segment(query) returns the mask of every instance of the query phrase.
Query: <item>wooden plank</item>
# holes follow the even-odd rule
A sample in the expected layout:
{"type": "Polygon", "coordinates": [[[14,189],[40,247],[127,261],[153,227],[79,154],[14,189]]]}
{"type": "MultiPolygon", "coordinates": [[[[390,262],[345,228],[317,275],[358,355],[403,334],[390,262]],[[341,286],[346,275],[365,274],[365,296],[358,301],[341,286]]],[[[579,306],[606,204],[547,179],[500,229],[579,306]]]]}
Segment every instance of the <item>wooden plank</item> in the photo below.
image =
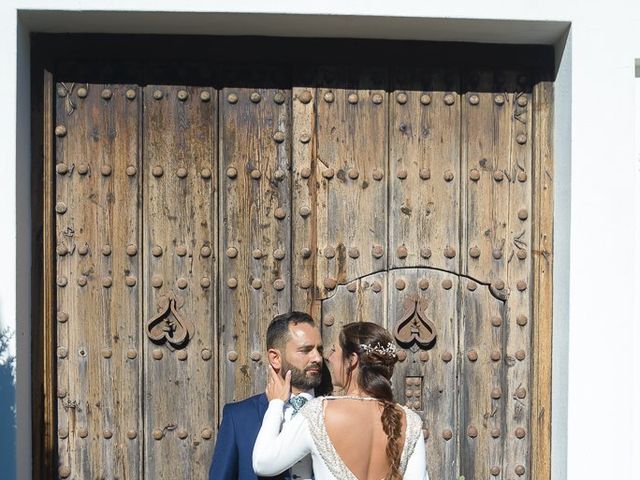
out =
{"type": "Polygon", "coordinates": [[[206,478],[211,457],[216,419],[216,398],[217,370],[213,354],[216,350],[215,337],[217,207],[215,197],[217,154],[217,97],[214,89],[180,86],[148,85],[144,90],[144,256],[146,293],[143,318],[145,333],[144,369],[145,373],[145,478],[206,478]],[[193,330],[186,345],[171,345],[167,336],[153,343],[146,337],[149,322],[174,300],[178,315],[170,317],[177,337],[189,323],[193,330]]]}
{"type": "Polygon", "coordinates": [[[459,411],[460,474],[468,478],[500,478],[503,460],[504,433],[502,429],[506,414],[507,389],[504,381],[506,368],[501,360],[505,338],[503,330],[506,319],[506,308],[503,300],[495,297],[487,284],[483,285],[469,278],[461,278],[460,287],[460,358],[458,395],[459,411]]]}
{"type": "Polygon", "coordinates": [[[292,309],[315,315],[314,303],[316,286],[317,228],[317,172],[315,151],[317,144],[315,132],[317,92],[313,85],[313,79],[299,78],[292,90],[293,100],[292,107],[292,200],[291,231],[293,260],[292,265],[292,309]]]}
{"type": "Polygon", "coordinates": [[[390,194],[389,229],[389,265],[393,268],[416,266],[431,266],[459,273],[460,248],[459,207],[460,184],[465,181],[460,174],[460,113],[459,76],[455,71],[416,69],[399,69],[394,72],[391,84],[389,123],[389,172],[390,194]]]}
{"type": "MultiPolygon", "coordinates": [[[[463,260],[464,272],[479,282],[492,285],[495,294],[508,300],[500,329],[503,340],[500,356],[506,367],[503,371],[501,408],[505,410],[500,434],[503,439],[503,461],[499,471],[504,475],[528,474],[528,455],[530,444],[528,428],[530,407],[529,384],[531,336],[526,325],[519,325],[530,317],[529,287],[531,283],[530,251],[531,245],[531,135],[529,106],[531,93],[523,91],[527,85],[518,83],[521,77],[512,71],[472,71],[465,74],[465,93],[462,112],[462,168],[468,176],[463,195],[463,244],[466,251],[463,260]]],[[[484,450],[480,458],[464,465],[466,472],[498,468],[498,458],[484,450]]],[[[461,419],[478,417],[478,404],[470,403],[461,410],[461,419]]],[[[464,447],[471,447],[474,442],[468,439],[459,453],[464,460],[473,457],[464,447]]],[[[470,383],[463,374],[464,385],[470,383]]]]}
{"type": "Polygon", "coordinates": [[[315,174],[317,179],[317,247],[316,280],[320,298],[326,298],[333,288],[387,267],[387,128],[388,106],[386,90],[387,74],[385,69],[327,68],[318,72],[316,137],[317,151],[315,174]]]}
{"type": "Polygon", "coordinates": [[[127,352],[141,352],[140,327],[134,319],[139,318],[141,310],[139,285],[128,285],[127,278],[140,278],[140,255],[126,255],[127,245],[140,245],[140,228],[136,199],[139,195],[138,162],[139,95],[137,87],[126,85],[79,85],[58,83],[57,87],[56,224],[58,331],[58,440],[61,477],[88,478],[136,477],[141,475],[141,373],[138,361],[127,357],[127,352]],[[135,170],[133,175],[128,174],[130,167],[135,170]]]}
{"type": "Polygon", "coordinates": [[[419,303],[417,307],[422,315],[429,319],[435,327],[437,336],[431,348],[423,350],[415,345],[400,351],[393,378],[394,394],[397,401],[414,409],[423,418],[426,441],[428,470],[430,478],[457,478],[458,470],[457,449],[457,408],[456,397],[459,360],[457,353],[458,337],[458,293],[459,277],[453,273],[421,268],[389,270],[387,283],[388,301],[388,327],[391,332],[405,316],[407,305],[417,299],[427,304],[419,303]]]}
{"type": "Polygon", "coordinates": [[[220,214],[223,224],[220,241],[220,273],[221,289],[220,318],[224,320],[219,356],[223,363],[220,380],[221,398],[223,403],[242,399],[263,390],[266,383],[264,357],[266,329],[273,316],[288,311],[291,305],[291,188],[290,145],[292,132],[290,126],[291,92],[269,88],[248,88],[224,87],[220,95],[220,181],[221,207],[220,214]]]}
{"type": "Polygon", "coordinates": [[[553,126],[553,83],[546,78],[534,85],[533,96],[534,144],[533,142],[534,194],[532,264],[534,278],[532,327],[533,343],[533,365],[531,401],[533,406],[531,428],[532,448],[531,479],[551,480],[551,393],[553,329],[553,243],[554,179],[553,144],[552,130],[553,126]]]}
{"type": "MultiPolygon", "coordinates": [[[[33,94],[33,102],[32,135],[42,135],[40,144],[42,148],[42,191],[36,192],[34,187],[33,195],[42,195],[41,199],[42,245],[34,245],[34,253],[42,255],[43,262],[40,266],[35,261],[33,266],[34,278],[33,283],[38,282],[41,289],[41,303],[34,303],[34,317],[32,321],[32,363],[33,367],[32,384],[33,391],[42,391],[42,397],[33,401],[32,443],[34,447],[33,456],[33,475],[37,480],[54,476],[57,471],[57,459],[50,453],[55,451],[57,428],[56,411],[57,407],[55,347],[53,340],[57,329],[56,318],[56,263],[55,246],[56,242],[55,183],[55,147],[54,134],[56,115],[55,84],[52,73],[47,70],[40,71],[43,75],[42,90],[33,94]],[[42,105],[37,103],[38,98],[42,99],[42,105]],[[40,120],[35,116],[40,113],[40,120]]],[[[34,227],[38,224],[38,218],[33,217],[34,227]]],[[[39,204],[34,197],[34,205],[39,204]]],[[[34,149],[34,158],[38,155],[34,149]]]]}
{"type": "Polygon", "coordinates": [[[531,244],[533,239],[532,216],[532,126],[531,103],[532,97],[527,76],[519,72],[515,77],[514,87],[509,97],[511,108],[511,140],[508,229],[505,256],[507,263],[507,286],[509,291],[507,317],[505,324],[506,341],[504,358],[507,365],[506,375],[507,395],[507,413],[504,426],[505,446],[503,469],[506,476],[515,474],[523,478],[530,478],[531,450],[531,435],[530,428],[532,407],[531,403],[532,369],[532,331],[530,322],[532,310],[531,286],[533,281],[531,244]]]}
{"type": "Polygon", "coordinates": [[[482,282],[505,282],[508,257],[512,252],[511,244],[507,243],[508,232],[509,186],[513,177],[512,167],[513,115],[513,85],[505,85],[504,74],[495,75],[493,71],[469,71],[466,80],[467,91],[462,100],[462,171],[464,176],[465,190],[463,209],[465,230],[463,248],[464,273],[482,282]],[[512,93],[505,93],[508,88],[512,93]]]}

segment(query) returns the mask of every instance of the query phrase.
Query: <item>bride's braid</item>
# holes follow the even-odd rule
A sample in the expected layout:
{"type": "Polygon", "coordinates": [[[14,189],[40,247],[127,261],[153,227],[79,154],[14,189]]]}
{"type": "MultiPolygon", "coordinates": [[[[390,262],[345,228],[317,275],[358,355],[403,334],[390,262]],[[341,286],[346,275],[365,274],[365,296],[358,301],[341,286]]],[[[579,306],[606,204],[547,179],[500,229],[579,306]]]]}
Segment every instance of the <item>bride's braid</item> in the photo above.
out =
{"type": "Polygon", "coordinates": [[[359,358],[360,374],[357,381],[361,389],[373,397],[379,400],[383,407],[381,418],[382,427],[387,437],[386,454],[391,467],[383,480],[401,480],[400,465],[401,456],[400,439],[402,435],[402,411],[395,405],[391,383],[391,378],[397,358],[392,338],[386,329],[376,324],[368,322],[356,322],[345,325],[341,331],[339,340],[345,358],[355,352],[359,358]]]}

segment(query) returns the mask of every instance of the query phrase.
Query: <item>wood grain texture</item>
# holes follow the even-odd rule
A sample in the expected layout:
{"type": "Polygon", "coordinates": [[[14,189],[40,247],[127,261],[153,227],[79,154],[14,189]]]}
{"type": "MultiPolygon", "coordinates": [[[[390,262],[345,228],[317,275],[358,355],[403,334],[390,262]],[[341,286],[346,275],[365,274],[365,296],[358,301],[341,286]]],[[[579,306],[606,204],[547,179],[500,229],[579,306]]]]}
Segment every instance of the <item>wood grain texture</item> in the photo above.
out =
{"type": "Polygon", "coordinates": [[[126,357],[129,351],[141,352],[141,329],[134,319],[140,317],[141,303],[139,286],[129,286],[124,282],[127,276],[140,277],[140,256],[129,257],[124,250],[129,243],[140,244],[140,230],[137,199],[139,195],[139,177],[126,175],[126,167],[138,165],[139,100],[124,97],[127,90],[138,91],[135,87],[123,85],[88,85],[58,84],[57,119],[56,212],[58,307],[58,438],[61,477],[72,475],[76,478],[93,478],[140,477],[142,472],[141,451],[141,371],[139,360],[126,357]],[[127,437],[128,430],[136,433],[135,439],[127,437]],[[86,95],[78,95],[79,88],[85,88],[86,95]]]}
{"type": "Polygon", "coordinates": [[[507,260],[512,253],[511,244],[508,240],[508,221],[510,184],[514,176],[512,149],[514,138],[512,117],[514,112],[513,81],[510,86],[498,81],[493,71],[474,71],[468,73],[465,79],[468,92],[462,97],[462,172],[465,186],[463,199],[464,231],[463,260],[466,264],[463,272],[482,282],[506,281],[507,260]]]}
{"type": "Polygon", "coordinates": [[[554,93],[552,81],[543,78],[533,89],[534,150],[533,154],[534,182],[533,242],[532,253],[534,286],[531,297],[533,301],[532,330],[533,339],[532,346],[532,417],[531,427],[532,447],[532,464],[531,479],[551,480],[551,441],[552,429],[551,422],[552,408],[551,397],[553,326],[553,223],[554,197],[553,116],[554,93]]]}
{"type": "Polygon", "coordinates": [[[388,273],[388,324],[392,331],[404,311],[403,303],[406,298],[411,297],[427,300],[425,314],[435,325],[437,334],[434,347],[427,351],[415,347],[402,350],[393,377],[394,392],[396,400],[413,408],[423,418],[426,440],[428,472],[431,478],[457,478],[458,471],[457,444],[457,374],[460,360],[457,355],[458,343],[458,293],[459,277],[452,273],[420,268],[395,269],[388,273]],[[412,383],[419,379],[421,383],[420,388],[412,383]]]}
{"type": "Polygon", "coordinates": [[[145,332],[145,349],[143,357],[145,376],[145,478],[206,478],[213,448],[217,378],[215,362],[212,357],[215,350],[215,298],[217,218],[217,206],[215,194],[217,153],[216,92],[209,88],[155,85],[144,87],[144,230],[145,306],[142,321],[145,332]],[[157,313],[163,296],[176,299],[179,313],[194,326],[194,335],[184,348],[175,349],[168,343],[155,344],[146,337],[146,325],[157,313]],[[207,102],[200,98],[203,92],[209,95],[207,102]]]}
{"type": "MultiPolygon", "coordinates": [[[[56,145],[54,133],[56,117],[55,83],[51,71],[44,70],[44,81],[42,87],[42,154],[43,175],[42,182],[42,239],[41,252],[43,260],[42,276],[39,280],[42,292],[41,316],[35,317],[32,323],[32,343],[33,387],[35,391],[42,390],[41,403],[33,401],[34,413],[32,426],[33,450],[33,470],[34,478],[53,477],[57,471],[56,445],[57,429],[57,390],[56,353],[53,341],[57,336],[57,300],[56,269],[57,261],[55,249],[56,241],[56,220],[54,211],[56,191],[55,165],[56,161],[56,145]],[[42,420],[41,424],[36,420],[41,409],[42,420]],[[41,333],[37,334],[37,325],[41,325],[41,333]],[[40,365],[41,371],[37,372],[40,365]]],[[[33,117],[32,122],[39,121],[33,117]]]]}
{"type": "Polygon", "coordinates": [[[524,469],[524,474],[518,476],[524,479],[531,478],[531,399],[532,331],[530,322],[532,311],[531,287],[533,278],[531,245],[533,240],[532,215],[532,127],[530,78],[522,72],[513,73],[515,79],[512,99],[511,136],[511,178],[509,196],[508,230],[506,255],[507,267],[507,284],[509,291],[507,317],[505,324],[506,342],[504,356],[507,366],[508,402],[504,428],[506,441],[504,450],[503,469],[508,476],[524,469]],[[527,323],[521,326],[520,318],[527,318],[527,323]],[[523,399],[517,392],[525,393],[523,399]]]}
{"type": "MultiPolygon", "coordinates": [[[[495,294],[507,300],[500,330],[503,340],[499,354],[506,367],[500,388],[502,400],[497,407],[504,410],[501,437],[504,437],[502,465],[496,464],[497,458],[485,449],[486,460],[481,459],[479,465],[465,464],[466,471],[478,471],[480,464],[498,468],[505,475],[512,475],[524,468],[522,475],[528,475],[530,450],[530,378],[529,374],[531,339],[529,326],[519,324],[530,317],[531,253],[531,125],[529,109],[531,98],[526,79],[520,74],[510,71],[469,71],[464,76],[465,92],[462,111],[462,168],[467,177],[463,191],[463,217],[464,271],[479,282],[492,284],[495,294]]],[[[473,418],[476,413],[462,409],[461,415],[473,418]]],[[[461,458],[469,456],[461,449],[461,458]]]]}
{"type": "Polygon", "coordinates": [[[291,214],[292,266],[292,309],[314,314],[314,301],[316,297],[317,225],[318,220],[317,201],[317,183],[316,150],[317,146],[316,129],[316,102],[318,101],[316,89],[312,86],[313,82],[300,77],[298,85],[292,88],[293,103],[292,108],[292,134],[291,138],[292,164],[292,210],[291,214]]]}
{"type": "Polygon", "coordinates": [[[327,68],[318,73],[316,137],[317,149],[315,176],[318,180],[317,201],[317,270],[316,280],[320,298],[326,298],[337,284],[345,284],[360,277],[385,269],[387,264],[387,124],[388,112],[387,93],[381,88],[376,88],[388,77],[385,69],[366,70],[350,67],[345,69],[327,68]]]}
{"type": "Polygon", "coordinates": [[[291,249],[291,182],[290,145],[292,132],[290,124],[291,92],[274,89],[260,89],[225,87],[220,92],[220,161],[221,175],[220,180],[222,229],[220,243],[220,265],[221,291],[220,316],[224,321],[219,354],[222,364],[220,384],[222,388],[221,399],[223,403],[242,399],[263,390],[266,384],[266,372],[264,360],[266,329],[274,315],[288,311],[291,305],[291,265],[293,253],[291,249]]]}
{"type": "Polygon", "coordinates": [[[339,285],[330,297],[322,301],[322,315],[321,330],[326,352],[338,342],[338,336],[342,327],[347,323],[367,321],[387,327],[387,290],[386,286],[387,276],[385,272],[371,274],[344,285],[339,285]]]}
{"type": "Polygon", "coordinates": [[[459,292],[460,300],[460,313],[459,336],[460,342],[458,384],[458,413],[460,473],[467,478],[492,478],[491,468],[502,468],[504,441],[502,428],[507,414],[505,404],[508,400],[509,391],[506,382],[506,367],[501,360],[505,342],[504,327],[506,319],[504,302],[493,295],[488,285],[482,285],[469,278],[461,278],[459,292]],[[500,353],[500,358],[494,358],[495,351],[500,353]]]}
{"type": "Polygon", "coordinates": [[[56,162],[69,166],[62,174],[49,173],[56,197],[49,205],[58,246],[54,279],[67,284],[54,288],[57,310],[70,316],[57,324],[57,424],[60,472],[75,478],[206,478],[222,404],[264,391],[265,333],[272,316],[293,308],[311,313],[321,324],[324,346],[330,347],[344,323],[373,320],[393,331],[411,298],[426,300],[425,315],[435,323],[438,336],[430,349],[404,348],[393,378],[396,400],[415,409],[423,419],[431,478],[550,478],[550,445],[553,162],[551,146],[552,86],[547,81],[533,87],[517,71],[362,67],[311,67],[287,84],[267,70],[257,75],[235,77],[222,88],[156,85],[89,85],[87,98],[77,98],[79,83],[59,96],[49,135],[59,123],[68,130],[56,140],[56,162]],[[195,335],[183,350],[151,342],[145,325],[157,312],[161,296],[178,298],[178,311],[195,324],[195,335]]]}
{"type": "Polygon", "coordinates": [[[460,113],[459,76],[455,71],[415,69],[401,69],[394,72],[391,83],[389,122],[389,154],[388,163],[390,192],[389,223],[389,267],[394,268],[417,266],[431,266],[459,273],[460,253],[459,241],[460,229],[460,184],[465,181],[460,172],[460,113]]]}

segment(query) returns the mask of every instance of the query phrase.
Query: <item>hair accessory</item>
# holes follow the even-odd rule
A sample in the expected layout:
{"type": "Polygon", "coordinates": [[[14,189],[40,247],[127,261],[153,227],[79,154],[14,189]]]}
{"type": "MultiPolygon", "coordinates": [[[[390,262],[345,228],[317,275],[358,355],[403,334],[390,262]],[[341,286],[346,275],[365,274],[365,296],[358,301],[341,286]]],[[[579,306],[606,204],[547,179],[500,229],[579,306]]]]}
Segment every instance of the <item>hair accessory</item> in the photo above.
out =
{"type": "Polygon", "coordinates": [[[389,342],[385,347],[381,343],[377,343],[375,346],[368,344],[360,344],[360,348],[361,348],[363,352],[370,353],[375,353],[384,356],[397,357],[397,349],[394,344],[389,342]]]}

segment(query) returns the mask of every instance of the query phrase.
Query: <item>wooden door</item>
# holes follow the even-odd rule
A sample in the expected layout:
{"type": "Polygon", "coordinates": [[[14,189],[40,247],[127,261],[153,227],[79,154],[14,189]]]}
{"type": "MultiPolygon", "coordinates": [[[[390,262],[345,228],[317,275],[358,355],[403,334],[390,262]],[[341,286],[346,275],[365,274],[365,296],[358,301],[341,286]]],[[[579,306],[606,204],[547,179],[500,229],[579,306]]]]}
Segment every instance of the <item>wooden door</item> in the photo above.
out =
{"type": "Polygon", "coordinates": [[[218,371],[215,351],[217,254],[217,93],[214,89],[155,85],[140,87],[131,85],[59,84],[57,108],[56,197],[58,346],[57,355],[59,475],[64,478],[202,478],[208,467],[216,423],[218,371]]]}
{"type": "Polygon", "coordinates": [[[548,114],[548,94],[519,71],[331,66],[289,71],[289,76],[270,68],[237,69],[234,79],[204,86],[57,83],[55,168],[58,458],[60,478],[206,478],[222,404],[262,391],[265,380],[264,336],[271,317],[294,308],[310,312],[320,324],[326,343],[334,340],[343,323],[371,320],[387,327],[398,341],[400,359],[393,380],[396,399],[422,416],[431,478],[531,478],[537,446],[534,395],[540,385],[532,320],[537,304],[531,291],[547,270],[536,268],[536,221],[541,166],[533,161],[546,144],[548,124],[534,119],[532,104],[548,114]]]}
{"type": "Polygon", "coordinates": [[[532,189],[532,89],[526,77],[513,72],[479,71],[406,70],[390,71],[388,92],[365,88],[349,78],[350,74],[361,81],[365,76],[346,71],[339,88],[316,90],[316,161],[317,283],[324,337],[336,337],[343,323],[366,320],[377,322],[393,331],[402,349],[393,382],[396,398],[422,415],[430,475],[435,478],[526,478],[530,472],[531,382],[532,330],[529,321],[533,306],[531,295],[533,230],[531,221],[532,189]]]}

